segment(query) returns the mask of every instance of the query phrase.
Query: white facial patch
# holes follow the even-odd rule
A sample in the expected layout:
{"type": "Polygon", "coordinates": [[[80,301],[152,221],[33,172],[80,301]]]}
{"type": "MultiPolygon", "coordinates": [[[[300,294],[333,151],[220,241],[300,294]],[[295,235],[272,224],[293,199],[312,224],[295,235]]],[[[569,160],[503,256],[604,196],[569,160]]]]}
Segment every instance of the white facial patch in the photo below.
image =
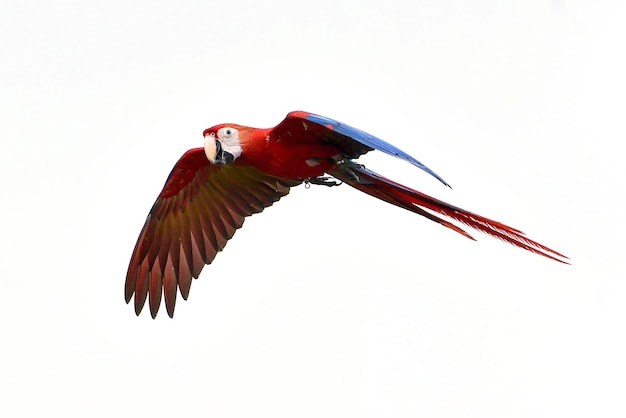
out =
{"type": "Polygon", "coordinates": [[[238,137],[239,132],[237,129],[229,127],[223,127],[217,131],[217,138],[220,142],[223,150],[233,155],[235,159],[241,155],[242,151],[241,145],[238,137]]]}

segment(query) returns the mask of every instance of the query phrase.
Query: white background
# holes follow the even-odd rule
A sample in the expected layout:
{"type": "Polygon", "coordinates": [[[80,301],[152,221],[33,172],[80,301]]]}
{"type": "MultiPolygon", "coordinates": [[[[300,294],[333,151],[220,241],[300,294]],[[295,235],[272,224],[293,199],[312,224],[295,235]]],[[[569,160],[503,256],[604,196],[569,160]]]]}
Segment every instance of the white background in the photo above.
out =
{"type": "Polygon", "coordinates": [[[0,202],[0,416],[399,417],[626,417],[626,275],[624,271],[624,182],[626,6],[621,1],[336,1],[228,1],[3,1],[0,7],[0,166],[2,198],[0,202]],[[145,217],[175,161],[188,148],[201,146],[203,129],[225,121],[266,128],[279,123],[288,111],[301,109],[333,117],[386,139],[430,166],[455,188],[450,191],[412,166],[387,156],[368,155],[362,160],[373,170],[460,206],[525,230],[530,236],[572,257],[572,266],[562,265],[478,234],[476,243],[425,219],[362,195],[347,187],[298,189],[262,214],[253,216],[193,285],[189,301],[179,300],[173,321],[162,311],[154,322],[146,311],[138,319],[122,297],[128,260],[145,217]]]}

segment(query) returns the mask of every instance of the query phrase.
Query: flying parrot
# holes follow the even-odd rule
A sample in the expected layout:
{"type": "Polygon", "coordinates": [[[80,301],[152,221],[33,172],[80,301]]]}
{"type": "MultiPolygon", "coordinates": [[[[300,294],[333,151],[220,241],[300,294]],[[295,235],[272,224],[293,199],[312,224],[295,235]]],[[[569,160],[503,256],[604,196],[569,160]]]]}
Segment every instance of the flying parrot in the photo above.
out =
{"type": "Polygon", "coordinates": [[[344,183],[374,197],[423,216],[473,240],[472,236],[459,227],[436,215],[442,215],[529,251],[566,264],[567,257],[527,237],[519,230],[452,205],[390,180],[356,162],[356,158],[370,151],[378,150],[408,162],[428,173],[449,187],[441,177],[413,157],[379,138],[335,120],[303,111],[289,112],[283,121],[273,128],[262,129],[233,124],[220,124],[204,130],[204,147],[188,150],[176,163],[147,217],[132,254],[125,281],[125,299],[128,304],[133,296],[135,311],[138,316],[148,298],[152,318],[157,315],[163,294],[168,315],[173,318],[177,292],[186,300],[189,294],[192,278],[197,278],[205,264],[210,264],[247,217],[261,211],[289,193],[290,188],[302,184],[334,186],[344,183]]]}

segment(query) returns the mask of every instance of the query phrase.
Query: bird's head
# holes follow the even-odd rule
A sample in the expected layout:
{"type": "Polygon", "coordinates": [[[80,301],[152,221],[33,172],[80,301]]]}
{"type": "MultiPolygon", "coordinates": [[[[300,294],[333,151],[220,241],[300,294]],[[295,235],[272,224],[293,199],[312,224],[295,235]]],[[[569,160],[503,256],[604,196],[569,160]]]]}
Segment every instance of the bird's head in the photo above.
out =
{"type": "Polygon", "coordinates": [[[224,164],[231,163],[241,155],[242,151],[240,137],[243,127],[231,124],[222,124],[207,129],[203,132],[204,140],[204,147],[205,153],[209,161],[214,164],[224,164]]]}

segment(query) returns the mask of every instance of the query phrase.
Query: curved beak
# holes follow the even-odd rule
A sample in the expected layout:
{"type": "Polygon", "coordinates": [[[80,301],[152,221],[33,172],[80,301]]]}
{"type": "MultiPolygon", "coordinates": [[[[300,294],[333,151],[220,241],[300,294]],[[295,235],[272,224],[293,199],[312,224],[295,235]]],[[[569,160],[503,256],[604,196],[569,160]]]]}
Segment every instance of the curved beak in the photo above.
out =
{"type": "Polygon", "coordinates": [[[217,163],[221,153],[221,145],[219,141],[213,136],[209,135],[204,135],[204,147],[205,153],[209,161],[213,164],[217,163]]]}
{"type": "Polygon", "coordinates": [[[235,158],[232,153],[224,150],[219,140],[212,136],[206,134],[204,144],[205,155],[212,164],[227,164],[233,162],[235,158]]]}

